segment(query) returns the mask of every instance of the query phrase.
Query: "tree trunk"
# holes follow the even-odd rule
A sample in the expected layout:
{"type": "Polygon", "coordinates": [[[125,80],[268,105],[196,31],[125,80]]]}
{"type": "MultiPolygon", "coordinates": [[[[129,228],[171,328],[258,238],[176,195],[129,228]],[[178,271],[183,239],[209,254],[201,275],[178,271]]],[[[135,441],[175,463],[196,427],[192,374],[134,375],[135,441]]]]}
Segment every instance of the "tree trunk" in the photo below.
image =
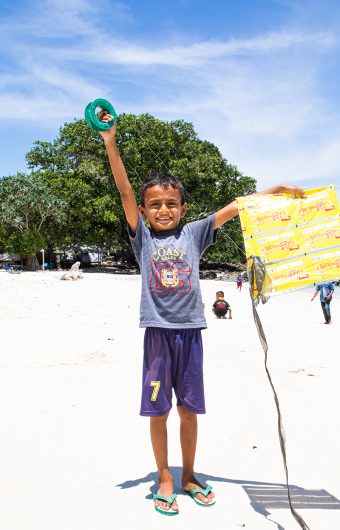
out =
{"type": "Polygon", "coordinates": [[[29,256],[27,259],[27,263],[26,267],[28,271],[36,271],[40,269],[39,263],[35,255],[33,256],[29,256]]]}

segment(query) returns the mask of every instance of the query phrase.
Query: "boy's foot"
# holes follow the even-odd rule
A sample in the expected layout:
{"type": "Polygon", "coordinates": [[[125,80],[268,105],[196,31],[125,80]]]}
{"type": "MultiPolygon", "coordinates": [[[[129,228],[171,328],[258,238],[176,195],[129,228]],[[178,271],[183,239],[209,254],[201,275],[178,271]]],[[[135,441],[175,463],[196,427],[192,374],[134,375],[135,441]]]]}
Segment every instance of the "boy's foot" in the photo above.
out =
{"type": "MultiPolygon", "coordinates": [[[[171,504],[162,499],[154,499],[154,503],[156,510],[158,507],[160,511],[174,512],[178,513],[178,506],[175,498],[171,504]]],[[[170,501],[173,495],[173,481],[163,481],[159,483],[159,487],[157,495],[164,497],[170,501]]]]}
{"type": "MultiPolygon", "coordinates": [[[[208,506],[215,503],[215,495],[211,490],[205,495],[202,493],[197,492],[192,495],[194,499],[198,501],[199,504],[203,504],[208,506]]],[[[186,481],[183,480],[182,484],[185,491],[189,492],[195,490],[199,489],[205,492],[207,487],[201,485],[199,481],[195,477],[191,477],[191,479],[186,481]]]]}

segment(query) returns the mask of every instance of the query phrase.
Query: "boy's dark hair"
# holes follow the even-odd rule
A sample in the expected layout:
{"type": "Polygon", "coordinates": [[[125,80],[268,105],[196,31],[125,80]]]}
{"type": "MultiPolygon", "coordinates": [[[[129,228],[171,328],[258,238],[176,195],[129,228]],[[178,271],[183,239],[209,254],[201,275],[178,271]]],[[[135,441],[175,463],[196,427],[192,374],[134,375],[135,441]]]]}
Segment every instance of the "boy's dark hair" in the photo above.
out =
{"type": "Polygon", "coordinates": [[[142,184],[140,189],[140,193],[141,205],[144,206],[144,198],[146,189],[158,185],[167,190],[170,186],[179,191],[181,204],[182,206],[185,202],[185,192],[184,188],[182,184],[178,178],[168,173],[164,172],[151,172],[145,179],[142,184]]]}
{"type": "Polygon", "coordinates": [[[224,292],[222,291],[218,291],[217,290],[216,295],[219,295],[219,297],[224,297],[224,292]]]}

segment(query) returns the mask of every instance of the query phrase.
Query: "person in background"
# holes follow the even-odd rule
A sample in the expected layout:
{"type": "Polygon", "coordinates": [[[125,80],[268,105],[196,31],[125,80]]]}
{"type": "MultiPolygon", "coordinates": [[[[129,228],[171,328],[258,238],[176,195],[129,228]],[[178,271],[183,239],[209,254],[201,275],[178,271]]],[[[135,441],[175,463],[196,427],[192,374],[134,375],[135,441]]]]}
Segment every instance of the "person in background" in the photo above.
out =
{"type": "Polygon", "coordinates": [[[232,312],[231,308],[229,304],[224,298],[224,292],[222,291],[217,291],[216,294],[216,299],[213,305],[212,310],[216,317],[216,318],[221,319],[226,319],[226,314],[229,313],[229,319],[232,319],[232,312]]]}
{"type": "Polygon", "coordinates": [[[242,276],[240,275],[242,274],[238,274],[237,279],[236,277],[237,288],[240,292],[241,291],[243,282],[244,280],[242,276]]]}
{"type": "Polygon", "coordinates": [[[332,296],[334,292],[334,286],[332,282],[328,281],[327,282],[323,282],[316,285],[315,291],[311,299],[312,302],[316,297],[319,292],[320,296],[320,301],[325,320],[324,324],[331,324],[331,320],[330,303],[332,299],[332,296]]]}

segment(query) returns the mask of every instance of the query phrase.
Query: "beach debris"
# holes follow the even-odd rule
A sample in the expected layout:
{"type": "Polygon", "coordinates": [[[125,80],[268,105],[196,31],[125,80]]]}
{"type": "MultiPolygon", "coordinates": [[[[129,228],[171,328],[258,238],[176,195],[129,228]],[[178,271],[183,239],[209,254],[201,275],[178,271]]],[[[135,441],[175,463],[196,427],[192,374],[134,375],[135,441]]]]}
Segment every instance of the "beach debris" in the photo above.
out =
{"type": "Polygon", "coordinates": [[[12,274],[20,274],[21,272],[20,268],[22,267],[20,266],[15,265],[11,265],[4,263],[6,264],[3,264],[1,268],[2,268],[6,271],[12,274]]]}
{"type": "Polygon", "coordinates": [[[72,265],[70,270],[61,276],[60,280],[76,280],[81,279],[83,278],[83,274],[81,270],[79,269],[80,265],[80,261],[77,261],[72,265]]]}

